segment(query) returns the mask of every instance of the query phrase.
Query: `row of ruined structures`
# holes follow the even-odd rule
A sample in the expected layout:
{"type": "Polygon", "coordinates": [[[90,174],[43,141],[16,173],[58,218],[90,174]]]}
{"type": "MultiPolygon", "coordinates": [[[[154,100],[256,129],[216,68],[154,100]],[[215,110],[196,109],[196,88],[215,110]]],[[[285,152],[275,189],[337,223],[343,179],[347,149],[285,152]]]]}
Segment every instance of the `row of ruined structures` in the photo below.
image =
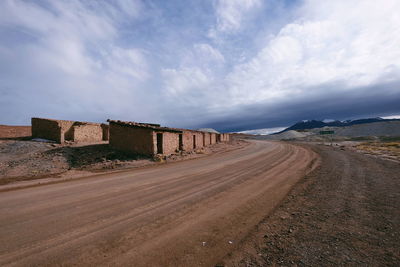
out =
{"type": "Polygon", "coordinates": [[[108,141],[110,147],[124,152],[151,156],[160,155],[170,155],[182,151],[190,151],[220,142],[226,142],[230,140],[230,135],[226,133],[219,133],[164,127],[157,124],[131,122],[127,122],[116,120],[107,120],[108,124],[48,119],[40,118],[32,118],[32,137],[52,140],[58,143],[64,143],[65,141],[78,142],[95,142],[108,141]]]}

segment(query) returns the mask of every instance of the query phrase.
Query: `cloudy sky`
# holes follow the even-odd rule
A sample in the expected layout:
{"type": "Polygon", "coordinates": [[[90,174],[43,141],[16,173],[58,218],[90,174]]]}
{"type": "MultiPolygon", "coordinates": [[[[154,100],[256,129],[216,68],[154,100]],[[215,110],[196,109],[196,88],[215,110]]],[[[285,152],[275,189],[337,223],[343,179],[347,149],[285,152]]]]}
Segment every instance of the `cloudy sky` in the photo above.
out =
{"type": "Polygon", "coordinates": [[[304,119],[346,119],[400,114],[400,0],[334,0],[330,1],[310,0],[158,0],[0,0],[0,124],[29,124],[31,116],[90,121],[104,121],[108,118],[134,121],[155,122],[170,126],[191,128],[210,127],[228,131],[236,131],[286,126],[304,119]]]}

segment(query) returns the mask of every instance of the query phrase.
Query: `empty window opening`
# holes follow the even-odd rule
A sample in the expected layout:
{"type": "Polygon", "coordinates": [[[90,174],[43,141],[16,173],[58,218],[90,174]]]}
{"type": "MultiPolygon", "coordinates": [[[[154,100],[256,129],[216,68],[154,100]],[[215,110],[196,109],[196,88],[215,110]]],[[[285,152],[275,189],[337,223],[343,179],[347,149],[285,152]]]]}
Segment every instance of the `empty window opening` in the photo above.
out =
{"type": "Polygon", "coordinates": [[[161,133],[157,133],[157,154],[163,154],[163,134],[161,133]]]}
{"type": "Polygon", "coordinates": [[[210,133],[210,144],[212,144],[212,135],[210,133]]]}
{"type": "Polygon", "coordinates": [[[193,149],[196,149],[196,137],[197,136],[193,135],[193,149]]]}
{"type": "Polygon", "coordinates": [[[183,150],[183,135],[181,134],[179,134],[179,150],[183,150]]]}
{"type": "Polygon", "coordinates": [[[206,146],[205,139],[205,135],[203,133],[203,146],[206,146]]]}

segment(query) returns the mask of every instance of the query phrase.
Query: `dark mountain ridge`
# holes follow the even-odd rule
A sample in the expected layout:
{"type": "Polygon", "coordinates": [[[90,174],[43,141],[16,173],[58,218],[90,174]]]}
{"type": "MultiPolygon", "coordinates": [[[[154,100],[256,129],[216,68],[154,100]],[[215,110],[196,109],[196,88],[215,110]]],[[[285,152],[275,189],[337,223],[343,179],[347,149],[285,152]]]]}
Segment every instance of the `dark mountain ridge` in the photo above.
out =
{"type": "Polygon", "coordinates": [[[352,120],[338,121],[340,120],[331,121],[327,122],[316,120],[306,120],[298,122],[295,124],[287,128],[280,132],[278,133],[286,132],[284,131],[294,130],[299,131],[309,129],[320,128],[328,126],[329,127],[342,127],[355,125],[359,124],[363,124],[376,122],[391,121],[400,121],[400,119],[385,119],[378,117],[376,118],[371,118],[352,120]]]}

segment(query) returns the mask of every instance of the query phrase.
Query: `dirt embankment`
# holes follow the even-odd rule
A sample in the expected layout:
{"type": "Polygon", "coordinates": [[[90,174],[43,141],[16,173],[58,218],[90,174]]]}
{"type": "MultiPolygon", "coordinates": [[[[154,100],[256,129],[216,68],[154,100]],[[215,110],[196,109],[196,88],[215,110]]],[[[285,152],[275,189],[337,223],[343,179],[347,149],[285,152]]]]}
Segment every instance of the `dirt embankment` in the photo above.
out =
{"type": "Polygon", "coordinates": [[[224,259],[226,266],[350,266],[400,266],[400,251],[399,247],[400,233],[400,165],[394,162],[371,157],[358,153],[325,146],[317,146],[314,148],[322,157],[321,167],[309,175],[298,184],[274,213],[265,219],[238,248],[224,259]]]}
{"type": "Polygon", "coordinates": [[[161,158],[156,161],[152,158],[139,155],[125,154],[110,148],[107,142],[92,144],[58,144],[25,140],[0,140],[0,185],[21,181],[50,178],[55,179],[63,179],[73,176],[86,176],[96,172],[134,168],[152,165],[162,162],[172,162],[194,158],[202,157],[208,155],[241,148],[249,144],[245,141],[237,140],[226,143],[218,143],[211,146],[202,148],[195,151],[177,153],[168,157],[161,158]]]}

